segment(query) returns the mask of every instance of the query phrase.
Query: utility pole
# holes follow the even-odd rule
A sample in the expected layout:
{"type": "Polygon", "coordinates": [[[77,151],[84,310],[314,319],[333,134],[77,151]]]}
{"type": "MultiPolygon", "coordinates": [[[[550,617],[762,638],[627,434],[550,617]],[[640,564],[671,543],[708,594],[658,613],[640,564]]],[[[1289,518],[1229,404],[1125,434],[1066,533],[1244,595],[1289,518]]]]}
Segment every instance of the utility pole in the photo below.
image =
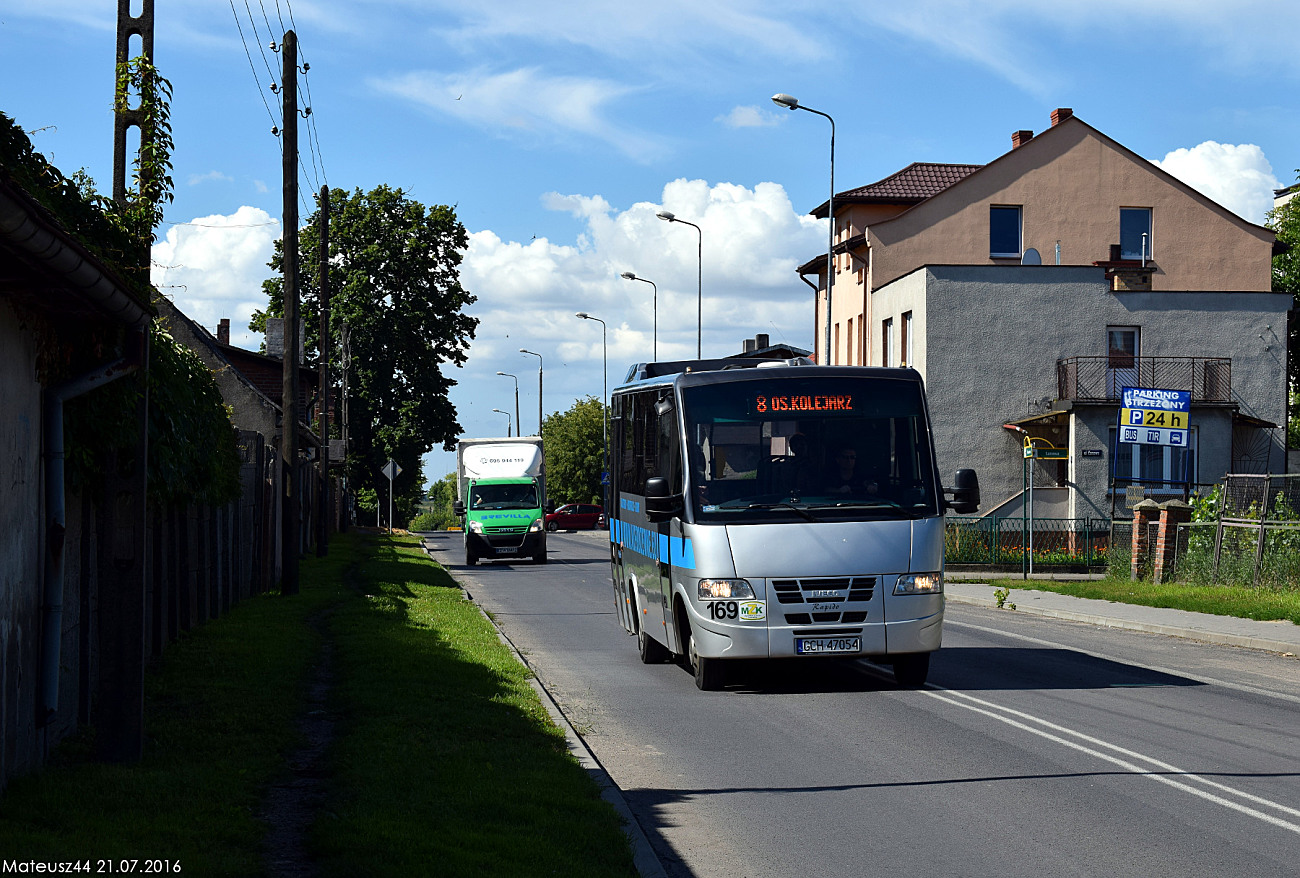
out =
{"type": "MultiPolygon", "coordinates": [[[[111,455],[105,473],[104,496],[111,499],[102,506],[98,523],[111,538],[99,540],[94,564],[99,573],[98,610],[95,620],[81,618],[83,650],[94,641],[98,663],[94,698],[81,697],[88,716],[79,718],[95,727],[95,747],[98,757],[109,762],[136,762],[142,758],[145,660],[147,652],[146,604],[148,569],[145,536],[147,523],[148,381],[150,334],[145,328],[126,347],[136,346],[141,367],[135,374],[122,380],[134,382],[139,392],[130,415],[136,430],[132,464],[119,469],[116,455],[111,455]]],[[[131,0],[118,0],[116,63],[113,76],[115,98],[119,71],[128,60],[130,39],[139,36],[143,57],[153,61],[154,1],[142,0],[140,16],[131,16],[131,0]]],[[[119,206],[128,204],[126,136],[131,125],[139,129],[142,149],[154,135],[141,106],[130,108],[115,100],[113,196],[119,206]]],[[[138,243],[133,274],[148,283],[150,262],[150,240],[146,237],[138,243]]]]}
{"type": "Polygon", "coordinates": [[[299,374],[297,361],[299,308],[298,272],[297,93],[296,83],[297,61],[296,33],[287,29],[282,40],[282,98],[283,272],[284,343],[282,395],[282,452],[284,487],[282,497],[285,505],[283,516],[281,591],[283,595],[299,594],[299,558],[301,539],[301,494],[298,473],[299,374]]]}
{"type": "Polygon", "coordinates": [[[320,506],[318,520],[317,554],[320,558],[327,554],[331,515],[330,466],[329,431],[330,384],[329,375],[330,328],[329,253],[328,243],[329,223],[329,188],[323,185],[320,189],[319,268],[320,335],[318,384],[320,404],[319,432],[320,448],[320,506]]]}

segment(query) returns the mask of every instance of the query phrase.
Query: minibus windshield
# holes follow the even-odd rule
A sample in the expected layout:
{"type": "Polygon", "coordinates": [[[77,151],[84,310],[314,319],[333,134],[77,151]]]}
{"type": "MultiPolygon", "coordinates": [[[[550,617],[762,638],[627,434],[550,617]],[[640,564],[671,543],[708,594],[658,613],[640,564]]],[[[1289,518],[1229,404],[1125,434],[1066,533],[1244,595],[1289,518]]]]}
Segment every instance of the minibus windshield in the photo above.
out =
{"type": "Polygon", "coordinates": [[[782,521],[838,521],[850,519],[915,518],[939,514],[939,507],[922,392],[917,381],[866,376],[783,377],[691,386],[682,389],[688,464],[688,498],[696,521],[731,523],[782,521]]]}

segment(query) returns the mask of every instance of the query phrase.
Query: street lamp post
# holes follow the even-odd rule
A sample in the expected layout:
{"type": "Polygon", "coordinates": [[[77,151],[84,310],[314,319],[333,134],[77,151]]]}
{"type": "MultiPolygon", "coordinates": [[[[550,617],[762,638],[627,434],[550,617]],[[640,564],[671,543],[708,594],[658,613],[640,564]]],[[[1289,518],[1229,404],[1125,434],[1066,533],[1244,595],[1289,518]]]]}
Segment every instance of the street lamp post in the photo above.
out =
{"type": "Polygon", "coordinates": [[[542,437],[542,421],[543,403],[542,399],[543,387],[543,359],[541,354],[525,349],[520,348],[519,352],[525,354],[537,356],[539,360],[539,389],[538,416],[539,426],[537,436],[542,437]]]}
{"type": "Polygon", "coordinates": [[[512,374],[499,371],[495,374],[499,376],[511,377],[514,381],[515,387],[515,411],[514,422],[520,424],[522,435],[522,423],[519,412],[519,398],[518,377],[512,374]]]}
{"type": "Polygon", "coordinates": [[[653,353],[653,360],[658,361],[657,352],[657,286],[653,281],[640,277],[629,271],[621,272],[621,277],[628,280],[644,282],[650,284],[653,289],[653,353]]]}
{"type": "Polygon", "coordinates": [[[608,439],[607,428],[608,397],[607,380],[607,347],[606,324],[604,320],[593,316],[583,311],[575,312],[576,317],[587,320],[593,320],[600,323],[602,327],[602,376],[603,380],[602,411],[602,426],[603,468],[601,486],[603,505],[608,508],[606,493],[605,477],[609,469],[608,439]]]}
{"type": "Polygon", "coordinates": [[[504,414],[507,418],[508,422],[508,438],[512,436],[512,426],[510,413],[504,410],[494,408],[492,411],[496,413],[504,414]]]}
{"type": "Polygon", "coordinates": [[[830,151],[830,193],[828,201],[828,214],[830,227],[827,257],[826,308],[827,312],[824,340],[825,361],[828,366],[832,358],[831,353],[832,293],[834,273],[833,255],[835,235],[834,196],[834,164],[835,124],[833,118],[828,114],[802,105],[791,95],[780,93],[772,97],[773,102],[792,111],[796,109],[804,110],[826,118],[831,124],[830,151]]]}
{"type": "Polygon", "coordinates": [[[660,218],[671,223],[676,222],[691,226],[696,229],[698,235],[697,290],[697,359],[702,358],[702,346],[701,342],[702,334],[702,231],[698,225],[678,218],[672,212],[665,210],[659,210],[656,215],[660,218]]]}

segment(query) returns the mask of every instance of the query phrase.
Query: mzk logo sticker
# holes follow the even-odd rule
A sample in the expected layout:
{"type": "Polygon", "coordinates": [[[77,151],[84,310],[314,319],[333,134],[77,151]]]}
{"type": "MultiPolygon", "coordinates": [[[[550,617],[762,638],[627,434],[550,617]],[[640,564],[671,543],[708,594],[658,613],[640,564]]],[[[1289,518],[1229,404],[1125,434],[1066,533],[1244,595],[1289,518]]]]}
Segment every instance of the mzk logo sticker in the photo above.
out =
{"type": "Polygon", "coordinates": [[[739,603],[739,618],[743,621],[762,621],[766,619],[765,601],[744,601],[739,603]]]}

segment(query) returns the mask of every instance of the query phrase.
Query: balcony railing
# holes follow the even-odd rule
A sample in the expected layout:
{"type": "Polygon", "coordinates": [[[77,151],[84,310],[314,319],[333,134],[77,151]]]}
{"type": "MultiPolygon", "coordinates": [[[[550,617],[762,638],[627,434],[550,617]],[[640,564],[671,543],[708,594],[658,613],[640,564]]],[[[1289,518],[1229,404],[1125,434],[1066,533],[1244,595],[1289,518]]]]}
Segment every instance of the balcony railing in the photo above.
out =
{"type": "Polygon", "coordinates": [[[1181,357],[1165,357],[1081,356],[1062,359],[1057,362],[1058,398],[1085,401],[1118,401],[1123,387],[1143,387],[1189,391],[1194,402],[1231,402],[1231,358],[1181,357]]]}

